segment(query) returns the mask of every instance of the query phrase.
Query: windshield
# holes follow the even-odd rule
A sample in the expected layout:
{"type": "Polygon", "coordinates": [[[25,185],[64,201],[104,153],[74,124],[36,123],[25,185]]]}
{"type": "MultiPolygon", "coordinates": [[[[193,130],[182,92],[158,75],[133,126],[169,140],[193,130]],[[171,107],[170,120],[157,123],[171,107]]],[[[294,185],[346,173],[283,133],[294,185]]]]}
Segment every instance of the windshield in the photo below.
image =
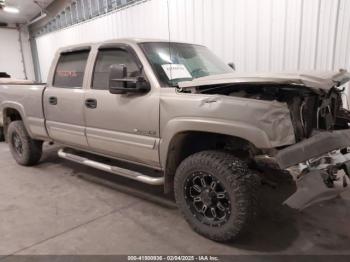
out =
{"type": "Polygon", "coordinates": [[[203,46],[182,43],[154,42],[140,44],[146,56],[158,77],[161,82],[166,84],[169,86],[177,86],[178,83],[182,81],[188,81],[196,78],[213,75],[228,73],[232,72],[233,70],[219,59],[207,48],[203,46]]]}

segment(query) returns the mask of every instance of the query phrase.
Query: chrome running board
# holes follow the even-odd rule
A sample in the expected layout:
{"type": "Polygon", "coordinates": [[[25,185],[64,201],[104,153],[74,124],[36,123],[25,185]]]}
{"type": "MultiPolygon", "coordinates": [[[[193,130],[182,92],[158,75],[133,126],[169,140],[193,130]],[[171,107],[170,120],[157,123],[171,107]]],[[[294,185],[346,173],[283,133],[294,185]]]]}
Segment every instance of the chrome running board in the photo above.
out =
{"type": "Polygon", "coordinates": [[[164,177],[153,177],[145,175],[141,173],[137,172],[131,170],[109,165],[102,163],[80,156],[70,153],[65,152],[64,149],[59,149],[58,154],[59,157],[75,162],[88,166],[104,171],[125,177],[144,183],[152,185],[163,185],[164,183],[164,177]]]}

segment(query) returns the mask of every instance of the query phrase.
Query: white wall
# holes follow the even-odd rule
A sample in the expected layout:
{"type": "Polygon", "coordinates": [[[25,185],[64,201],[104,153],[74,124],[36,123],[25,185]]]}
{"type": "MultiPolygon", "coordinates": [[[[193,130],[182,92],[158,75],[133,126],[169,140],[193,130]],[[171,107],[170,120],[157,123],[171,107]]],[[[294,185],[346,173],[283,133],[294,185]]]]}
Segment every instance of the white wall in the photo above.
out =
{"type": "Polygon", "coordinates": [[[24,61],[27,75],[27,79],[31,80],[35,80],[35,75],[33,61],[32,52],[30,44],[30,35],[27,29],[28,28],[22,28],[20,29],[22,44],[24,61]]]}
{"type": "Polygon", "coordinates": [[[21,28],[22,48],[23,46],[24,64],[22,60],[21,49],[19,39],[19,31],[16,29],[0,28],[0,72],[6,72],[14,78],[25,79],[25,75],[24,62],[28,79],[35,79],[34,74],[31,52],[29,42],[29,35],[27,31],[21,28]]]}
{"type": "MultiPolygon", "coordinates": [[[[253,71],[312,70],[336,70],[341,67],[350,70],[350,0],[169,0],[170,39],[205,44],[227,62],[235,62],[237,71],[253,71]]],[[[56,49],[62,46],[84,42],[104,40],[123,37],[147,37],[168,39],[169,35],[168,26],[168,15],[167,0],[149,0],[135,5],[74,26],[41,36],[36,39],[42,77],[45,82],[52,57],[56,49]]]]}

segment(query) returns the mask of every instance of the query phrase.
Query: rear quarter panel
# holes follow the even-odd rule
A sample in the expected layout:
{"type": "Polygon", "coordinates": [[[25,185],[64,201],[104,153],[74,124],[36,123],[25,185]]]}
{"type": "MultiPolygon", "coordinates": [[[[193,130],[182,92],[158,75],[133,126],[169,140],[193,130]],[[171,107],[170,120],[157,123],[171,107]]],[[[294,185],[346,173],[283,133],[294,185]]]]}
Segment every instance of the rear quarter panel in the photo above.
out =
{"type": "MultiPolygon", "coordinates": [[[[3,116],[7,109],[14,109],[18,111],[30,136],[35,139],[47,139],[48,137],[45,127],[45,123],[43,110],[42,103],[42,96],[45,88],[45,84],[0,84],[0,111],[3,116]]],[[[2,122],[4,119],[2,116],[2,122]]]]}

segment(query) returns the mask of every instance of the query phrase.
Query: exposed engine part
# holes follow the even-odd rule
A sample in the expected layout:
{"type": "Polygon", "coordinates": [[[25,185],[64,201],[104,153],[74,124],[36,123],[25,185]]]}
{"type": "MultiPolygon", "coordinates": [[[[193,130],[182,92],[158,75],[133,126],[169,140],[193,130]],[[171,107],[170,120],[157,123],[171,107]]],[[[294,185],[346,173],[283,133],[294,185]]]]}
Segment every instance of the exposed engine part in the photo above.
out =
{"type": "MultiPolygon", "coordinates": [[[[306,169],[310,171],[313,170],[320,170],[329,168],[330,166],[334,166],[338,168],[343,168],[344,163],[347,163],[350,159],[350,154],[344,154],[339,150],[335,150],[333,151],[320,157],[311,159],[304,163],[299,164],[298,167],[301,173],[305,172],[304,170],[306,169]]],[[[343,170],[347,172],[349,171],[345,170],[343,170]]]]}
{"type": "Polygon", "coordinates": [[[340,108],[337,113],[336,118],[335,129],[345,129],[349,128],[350,112],[350,111],[344,108],[340,108]]]}
{"type": "Polygon", "coordinates": [[[304,131],[305,129],[305,122],[303,112],[303,110],[305,106],[305,101],[303,101],[300,108],[300,116],[301,124],[304,131]]]}
{"type": "Polygon", "coordinates": [[[219,85],[211,88],[198,89],[200,93],[218,94],[252,99],[283,102],[287,103],[290,110],[290,115],[293,123],[295,138],[297,142],[309,137],[317,130],[331,130],[341,128],[341,129],[348,128],[344,123],[350,123],[350,112],[342,108],[342,103],[341,94],[344,89],[333,88],[328,92],[315,93],[306,87],[301,86],[297,88],[292,85],[270,84],[272,83],[260,84],[258,85],[254,84],[224,85],[221,89],[219,85]],[[338,112],[341,117],[338,120],[338,112]]]}
{"type": "Polygon", "coordinates": [[[317,129],[321,129],[330,130],[334,128],[336,121],[336,117],[340,108],[341,108],[342,102],[341,98],[340,91],[335,91],[337,92],[331,92],[325,97],[321,100],[317,109],[317,123],[316,127],[317,129]]]}
{"type": "Polygon", "coordinates": [[[350,173],[350,153],[344,155],[338,150],[337,150],[318,158],[312,159],[304,163],[288,168],[290,173],[296,181],[297,187],[297,191],[287,199],[284,203],[293,208],[301,210],[310,205],[321,201],[335,197],[345,190],[350,189],[350,181],[349,177],[350,173]]]}

